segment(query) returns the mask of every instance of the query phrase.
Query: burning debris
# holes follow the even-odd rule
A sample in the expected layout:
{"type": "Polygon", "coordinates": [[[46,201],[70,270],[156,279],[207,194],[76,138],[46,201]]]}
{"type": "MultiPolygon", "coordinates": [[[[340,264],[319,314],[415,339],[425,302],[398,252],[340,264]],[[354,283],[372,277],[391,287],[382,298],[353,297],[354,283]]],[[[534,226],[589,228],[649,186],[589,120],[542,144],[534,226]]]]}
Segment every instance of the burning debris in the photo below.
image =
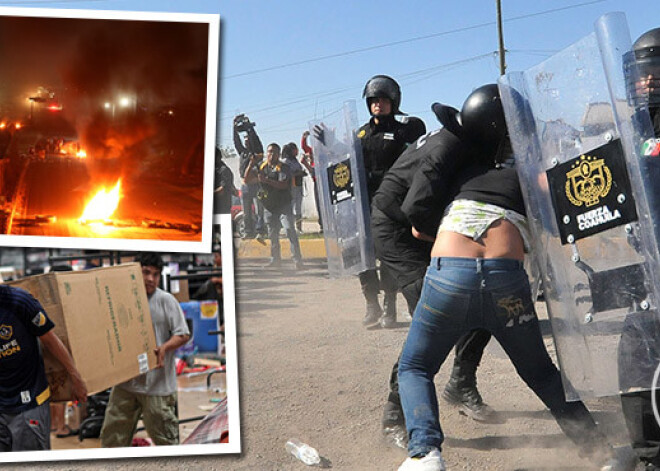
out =
{"type": "Polygon", "coordinates": [[[145,219],[141,222],[143,227],[163,229],[170,229],[177,230],[182,232],[199,233],[201,230],[201,226],[198,224],[174,223],[164,221],[149,219],[145,219]]]}
{"type": "Polygon", "coordinates": [[[91,222],[103,222],[109,220],[112,215],[118,207],[121,196],[121,179],[119,179],[113,188],[109,191],[104,187],[98,190],[94,197],[89,201],[78,221],[82,224],[87,224],[91,222]]]}
{"type": "Polygon", "coordinates": [[[22,227],[35,227],[49,224],[53,223],[57,221],[57,217],[53,215],[36,215],[32,217],[20,218],[14,218],[13,223],[15,226],[22,227]]]}

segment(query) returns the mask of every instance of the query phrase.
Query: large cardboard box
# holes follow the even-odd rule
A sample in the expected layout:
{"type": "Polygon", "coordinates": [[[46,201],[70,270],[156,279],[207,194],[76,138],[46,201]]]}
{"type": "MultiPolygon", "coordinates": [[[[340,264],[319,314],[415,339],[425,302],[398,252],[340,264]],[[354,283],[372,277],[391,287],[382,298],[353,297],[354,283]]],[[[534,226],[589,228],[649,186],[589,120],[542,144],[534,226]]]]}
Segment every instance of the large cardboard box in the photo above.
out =
{"type": "MultiPolygon", "coordinates": [[[[118,266],[73,272],[57,272],[30,277],[9,284],[26,290],[38,299],[55,325],[55,332],[69,350],[81,375],[85,382],[90,395],[132,378],[156,366],[156,358],[153,352],[156,345],[149,307],[140,266],[137,262],[118,266]]],[[[46,351],[43,356],[53,401],[71,400],[71,388],[66,371],[57,360],[46,351]]]]}

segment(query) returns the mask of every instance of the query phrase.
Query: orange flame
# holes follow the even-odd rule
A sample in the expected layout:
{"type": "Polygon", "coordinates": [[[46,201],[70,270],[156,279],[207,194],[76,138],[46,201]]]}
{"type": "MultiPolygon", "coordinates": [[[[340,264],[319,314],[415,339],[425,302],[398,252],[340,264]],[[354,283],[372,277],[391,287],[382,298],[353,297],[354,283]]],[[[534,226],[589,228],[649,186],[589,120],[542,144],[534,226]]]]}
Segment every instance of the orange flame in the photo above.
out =
{"type": "Polygon", "coordinates": [[[121,179],[119,179],[114,187],[108,191],[105,187],[101,188],[87,204],[79,221],[85,223],[92,221],[103,221],[110,218],[118,206],[121,196],[121,179]]]}
{"type": "Polygon", "coordinates": [[[60,144],[59,149],[60,154],[65,155],[73,155],[80,159],[86,159],[87,155],[86,151],[82,148],[78,142],[66,142],[60,144]]]}

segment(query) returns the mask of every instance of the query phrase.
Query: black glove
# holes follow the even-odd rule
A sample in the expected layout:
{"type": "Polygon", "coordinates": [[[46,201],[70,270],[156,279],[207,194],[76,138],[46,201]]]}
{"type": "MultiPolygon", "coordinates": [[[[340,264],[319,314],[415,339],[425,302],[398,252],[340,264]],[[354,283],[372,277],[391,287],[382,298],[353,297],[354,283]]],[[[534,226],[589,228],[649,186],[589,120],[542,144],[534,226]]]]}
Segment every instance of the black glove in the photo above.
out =
{"type": "Polygon", "coordinates": [[[325,145],[325,129],[323,124],[319,124],[321,125],[316,125],[314,126],[312,131],[314,138],[315,138],[321,142],[321,144],[325,145]]]}

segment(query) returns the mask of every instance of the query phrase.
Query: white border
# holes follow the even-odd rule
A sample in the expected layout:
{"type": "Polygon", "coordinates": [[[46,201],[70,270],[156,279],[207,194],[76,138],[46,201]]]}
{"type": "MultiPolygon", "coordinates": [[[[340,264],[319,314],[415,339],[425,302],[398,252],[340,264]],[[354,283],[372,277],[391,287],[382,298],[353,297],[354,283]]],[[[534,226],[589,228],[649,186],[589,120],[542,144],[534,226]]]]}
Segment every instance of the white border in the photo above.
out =
{"type": "Polygon", "coordinates": [[[215,444],[140,447],[114,448],[96,448],[26,452],[18,452],[0,453],[0,463],[16,462],[16,463],[44,461],[106,459],[169,456],[202,455],[241,453],[240,417],[237,350],[237,331],[236,324],[233,240],[231,217],[228,213],[215,216],[215,223],[220,225],[223,280],[223,299],[225,330],[227,407],[229,431],[229,443],[215,444]]]}
{"type": "Polygon", "coordinates": [[[223,280],[223,299],[225,332],[226,380],[228,403],[229,437],[230,442],[227,446],[231,445],[231,451],[222,451],[226,453],[240,453],[241,449],[238,365],[236,312],[235,291],[235,274],[232,219],[230,214],[216,215],[214,219],[216,224],[220,224],[221,234],[221,245],[223,280]]]}
{"type": "Polygon", "coordinates": [[[220,20],[219,14],[207,14],[185,13],[90,10],[49,9],[0,7],[0,16],[48,17],[55,18],[114,19],[140,21],[165,21],[183,23],[204,23],[209,25],[207,72],[206,108],[203,179],[202,223],[202,236],[200,242],[171,240],[92,238],[0,234],[0,245],[10,247],[34,247],[117,250],[143,250],[167,252],[209,253],[211,249],[213,201],[213,182],[215,167],[215,148],[216,144],[219,53],[220,38],[219,34],[220,20]]]}

